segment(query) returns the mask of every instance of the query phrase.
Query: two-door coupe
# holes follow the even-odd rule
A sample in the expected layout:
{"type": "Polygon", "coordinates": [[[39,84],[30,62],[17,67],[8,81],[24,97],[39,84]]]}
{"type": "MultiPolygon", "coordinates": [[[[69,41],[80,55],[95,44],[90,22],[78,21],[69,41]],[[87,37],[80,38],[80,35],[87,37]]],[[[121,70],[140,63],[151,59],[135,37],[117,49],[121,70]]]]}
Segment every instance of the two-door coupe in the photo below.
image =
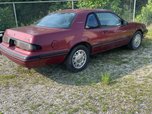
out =
{"type": "Polygon", "coordinates": [[[13,61],[23,66],[30,68],[39,66],[64,62],[67,67],[70,71],[77,72],[83,70],[87,65],[89,61],[90,55],[105,51],[122,46],[128,45],[129,48],[134,50],[140,47],[142,40],[144,36],[147,31],[146,26],[143,24],[132,22],[130,23],[124,20],[114,13],[108,10],[92,10],[77,9],[73,10],[65,10],[57,12],[52,13],[46,16],[33,25],[24,27],[15,28],[7,29],[4,35],[0,44],[0,49],[1,53],[13,61]]]}

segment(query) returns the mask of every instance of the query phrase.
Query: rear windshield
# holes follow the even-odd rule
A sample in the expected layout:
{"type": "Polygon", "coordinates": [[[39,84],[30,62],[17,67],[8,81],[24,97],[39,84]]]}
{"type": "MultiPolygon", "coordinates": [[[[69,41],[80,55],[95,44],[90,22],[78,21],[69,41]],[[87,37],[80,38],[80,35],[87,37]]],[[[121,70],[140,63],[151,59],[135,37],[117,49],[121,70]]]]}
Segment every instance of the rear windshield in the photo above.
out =
{"type": "Polygon", "coordinates": [[[52,28],[69,28],[75,16],[75,13],[54,13],[50,14],[46,16],[37,22],[36,25],[38,26],[52,28]]]}

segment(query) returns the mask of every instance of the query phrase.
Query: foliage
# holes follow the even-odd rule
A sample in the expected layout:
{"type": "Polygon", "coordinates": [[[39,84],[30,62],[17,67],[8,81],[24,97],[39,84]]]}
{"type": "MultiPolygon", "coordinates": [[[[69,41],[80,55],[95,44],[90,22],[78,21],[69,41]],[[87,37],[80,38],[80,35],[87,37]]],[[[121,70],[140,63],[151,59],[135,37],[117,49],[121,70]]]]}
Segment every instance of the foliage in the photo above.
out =
{"type": "Polygon", "coordinates": [[[53,3],[49,8],[49,12],[57,11],[57,10],[70,9],[72,8],[72,6],[71,2],[55,2],[57,3],[53,3]]]}
{"type": "Polygon", "coordinates": [[[141,12],[142,13],[137,16],[137,21],[145,23],[146,25],[150,25],[152,22],[152,0],[149,0],[147,5],[146,6],[142,8],[141,12]]]}
{"type": "Polygon", "coordinates": [[[121,11],[121,8],[117,6],[121,5],[120,4],[120,0],[113,0],[115,1],[107,0],[79,0],[78,3],[78,7],[81,8],[86,8],[97,9],[95,8],[100,9],[110,9],[118,13],[121,11]]]}
{"type": "Polygon", "coordinates": [[[148,36],[152,37],[152,25],[147,27],[148,29],[148,31],[147,36],[148,36]]]}
{"type": "MultiPolygon", "coordinates": [[[[29,25],[33,23],[39,19],[43,17],[49,13],[50,12],[51,12],[61,9],[59,10],[65,9],[69,9],[69,8],[71,9],[72,4],[71,4],[70,0],[69,2],[57,2],[47,3],[43,3],[33,4],[35,3],[27,4],[16,4],[15,7],[16,5],[16,9],[18,24],[20,26],[29,25]]],[[[1,16],[0,17],[0,22],[2,23],[2,27],[1,25],[0,30],[5,30],[6,28],[15,27],[15,22],[13,10],[12,4],[10,5],[0,5],[0,9],[2,10],[0,10],[2,13],[0,15],[3,15],[1,16]]],[[[29,0],[8,0],[7,2],[16,2],[21,1],[19,2],[24,1],[31,1],[29,0]]],[[[0,2],[5,2],[7,1],[3,0],[0,0],[0,2]]]]}
{"type": "Polygon", "coordinates": [[[29,1],[46,1],[44,0],[0,0],[0,2],[16,2],[29,1]]]}
{"type": "MultiPolygon", "coordinates": [[[[16,4],[17,19],[18,21],[19,26],[28,25],[33,23],[39,19],[46,15],[50,12],[65,9],[71,9],[71,7],[72,5],[70,0],[68,1],[70,2],[61,2],[63,1],[51,3],[29,4],[16,4]]],[[[132,20],[133,2],[132,0],[124,0],[126,1],[120,0],[80,0],[77,2],[75,2],[75,8],[89,8],[96,9],[94,8],[103,9],[107,9],[112,10],[120,15],[120,16],[129,21],[132,20]]],[[[14,15],[13,11],[12,4],[11,5],[5,4],[7,5],[0,5],[0,24],[1,22],[0,30],[4,30],[8,28],[16,26],[15,25],[14,15]]],[[[144,22],[147,24],[151,23],[152,11],[152,4],[151,0],[149,0],[149,1],[148,5],[144,5],[146,4],[148,0],[137,0],[137,10],[136,14],[138,14],[138,18],[137,16],[138,21],[143,22],[144,22]],[[142,9],[142,13],[141,11],[141,7],[142,9]],[[145,7],[142,8],[142,6],[143,6],[145,7]]],[[[45,0],[7,0],[7,2],[12,2],[31,1],[47,1],[45,0]]],[[[6,0],[0,0],[0,2],[6,2],[6,0]]]]}
{"type": "MultiPolygon", "coordinates": [[[[136,9],[136,13],[138,16],[141,12],[142,7],[146,6],[146,5],[148,2],[148,0],[137,0],[136,3],[137,1],[136,9]]],[[[132,0],[132,1],[133,1],[134,0],[132,0]]],[[[133,4],[132,5],[133,7],[133,4]]]]}
{"type": "MultiPolygon", "coordinates": [[[[134,1],[132,0],[113,0],[115,1],[107,0],[80,0],[78,3],[78,7],[83,8],[91,8],[108,9],[112,10],[117,13],[122,17],[127,20],[130,21],[132,20],[133,11],[134,1]]],[[[142,7],[145,6],[148,0],[137,0],[136,10],[136,14],[140,14],[141,10],[142,7]]]]}
{"type": "Polygon", "coordinates": [[[33,23],[44,16],[48,14],[49,7],[54,5],[46,3],[42,3],[40,4],[27,4],[29,5],[25,4],[16,4],[16,9],[18,22],[19,26],[28,25],[33,23]]]}
{"type": "Polygon", "coordinates": [[[14,16],[12,11],[11,8],[7,7],[3,8],[0,8],[0,30],[5,30],[7,28],[14,27],[15,25],[14,16]]]}

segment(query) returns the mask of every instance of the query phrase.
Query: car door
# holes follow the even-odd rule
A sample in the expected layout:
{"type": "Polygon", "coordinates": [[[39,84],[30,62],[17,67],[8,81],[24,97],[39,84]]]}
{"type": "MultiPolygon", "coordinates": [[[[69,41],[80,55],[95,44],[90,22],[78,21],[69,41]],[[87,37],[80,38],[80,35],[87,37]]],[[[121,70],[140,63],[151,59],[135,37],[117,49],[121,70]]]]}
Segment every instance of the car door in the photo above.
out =
{"type": "Polygon", "coordinates": [[[109,49],[121,46],[127,44],[130,40],[130,31],[127,26],[127,23],[123,23],[126,22],[115,14],[111,12],[98,12],[96,13],[95,13],[100,24],[100,29],[101,33],[100,35],[105,37],[101,37],[100,41],[101,41],[102,46],[106,46],[109,49]]]}
{"type": "MultiPolygon", "coordinates": [[[[100,24],[95,13],[89,13],[86,20],[85,28],[83,33],[83,37],[86,38],[86,39],[92,46],[93,47],[92,50],[93,53],[96,53],[101,51],[101,45],[103,44],[100,44],[104,41],[102,40],[105,39],[104,33],[105,32],[101,31],[100,24]]],[[[108,39],[108,36],[105,37],[108,39]]]]}
{"type": "Polygon", "coordinates": [[[87,16],[86,25],[85,35],[87,36],[89,41],[93,46],[93,51],[94,53],[102,51],[105,51],[113,48],[118,47],[125,44],[129,41],[128,38],[129,34],[125,28],[127,28],[123,25],[122,24],[122,19],[121,19],[117,16],[114,14],[110,12],[98,12],[96,13],[92,13],[87,16]]]}

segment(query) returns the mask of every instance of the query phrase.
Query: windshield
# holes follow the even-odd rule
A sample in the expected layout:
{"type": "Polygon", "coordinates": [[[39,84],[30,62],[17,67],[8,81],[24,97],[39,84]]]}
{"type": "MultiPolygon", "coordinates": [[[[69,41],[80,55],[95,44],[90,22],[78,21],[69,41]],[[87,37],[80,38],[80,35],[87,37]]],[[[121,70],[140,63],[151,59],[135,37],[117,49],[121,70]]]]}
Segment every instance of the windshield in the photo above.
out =
{"type": "Polygon", "coordinates": [[[53,13],[51,14],[50,14],[46,16],[36,23],[37,26],[45,27],[52,28],[69,28],[74,18],[75,14],[76,13],[53,13]]]}

